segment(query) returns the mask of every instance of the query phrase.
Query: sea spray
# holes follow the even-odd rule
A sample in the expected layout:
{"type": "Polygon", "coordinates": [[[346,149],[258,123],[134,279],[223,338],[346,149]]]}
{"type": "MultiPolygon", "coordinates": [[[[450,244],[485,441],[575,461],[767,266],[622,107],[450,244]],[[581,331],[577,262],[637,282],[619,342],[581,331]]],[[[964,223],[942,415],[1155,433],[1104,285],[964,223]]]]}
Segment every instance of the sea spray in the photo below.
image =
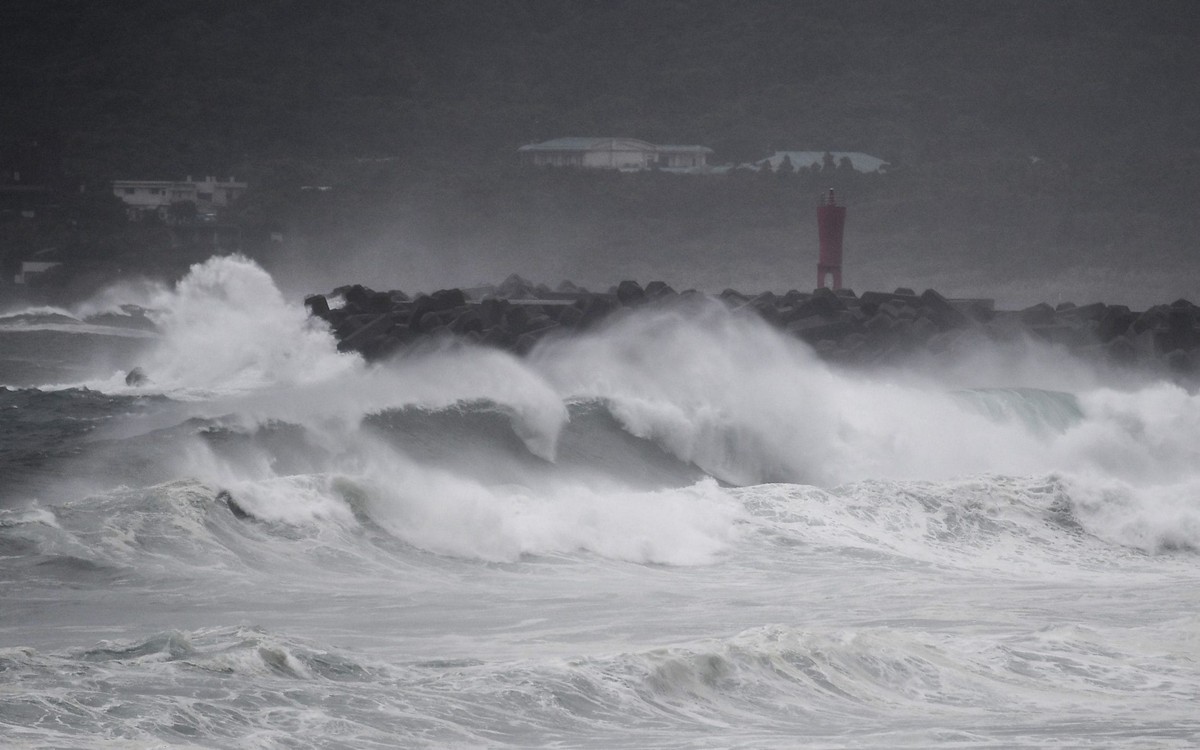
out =
{"type": "Polygon", "coordinates": [[[1149,553],[1185,552],[1194,553],[1200,550],[1200,478],[1162,484],[1137,485],[1111,477],[1102,477],[1093,473],[1064,477],[1064,483],[1070,498],[1073,517],[1090,533],[1110,543],[1133,548],[1149,553]]]}
{"type": "Polygon", "coordinates": [[[948,476],[992,470],[997,463],[1014,472],[1037,466],[1043,440],[1020,425],[995,420],[960,405],[945,387],[928,380],[894,380],[838,370],[819,360],[807,346],[780,333],[753,316],[733,314],[719,304],[702,304],[646,311],[624,317],[594,333],[542,345],[532,354],[532,363],[564,396],[602,398],[609,402],[615,416],[634,434],[656,440],[684,461],[690,461],[722,480],[741,485],[778,480],[827,486],[880,475],[891,477],[948,476]],[[958,437],[970,433],[971,442],[958,437]]]}
{"type": "MultiPolygon", "coordinates": [[[[154,306],[162,337],[146,360],[154,389],[193,400],[188,413],[210,419],[231,415],[237,430],[253,435],[275,423],[300,428],[309,447],[287,457],[277,444],[213,453],[207,437],[178,452],[181,470],[214,486],[238,488],[249,495],[286,493],[291,476],[338,476],[367,488],[385,515],[408,518],[408,539],[448,552],[505,559],[531,551],[604,547],[597,538],[572,532],[540,539],[515,508],[551,508],[560,529],[578,525],[542,499],[560,495],[582,497],[589,491],[645,493],[648,488],[623,479],[621,465],[598,471],[560,470],[510,460],[503,451],[469,451],[431,467],[413,459],[403,444],[379,435],[375,417],[406,409],[441,411],[481,406],[502,413],[530,456],[553,465],[570,403],[602,403],[632,437],[656,444],[679,460],[735,486],[778,480],[827,487],[866,480],[942,480],[988,474],[1105,477],[1137,487],[1187,486],[1198,459],[1191,436],[1200,431],[1200,405],[1181,388],[1162,384],[1128,391],[1090,388],[1073,395],[1023,388],[962,391],[960,370],[944,383],[932,374],[847,372],[824,363],[805,345],[775,330],[756,317],[704,302],[631,311],[582,336],[545,342],[524,359],[491,349],[450,342],[431,343],[372,366],[337,351],[327,329],[280,295],[269,276],[250,260],[232,256],[197,265],[173,290],[162,290],[154,306]],[[432,529],[478,522],[508,527],[492,541],[459,544],[432,529]],[[453,497],[442,510],[412,498],[453,497]]],[[[296,493],[337,494],[332,481],[302,480],[296,493]]],[[[1151,549],[1157,543],[1114,531],[1109,538],[1151,549]]],[[[687,554],[652,553],[647,558],[686,559],[687,554]]],[[[283,517],[264,500],[260,513],[283,517]]]]}
{"type": "MultiPolygon", "coordinates": [[[[1099,465],[1135,480],[1190,470],[1196,451],[1174,436],[1195,432],[1195,426],[1178,422],[1198,408],[1183,390],[1164,384],[1132,392],[1091,388],[1073,397],[1030,389],[973,391],[970,398],[933,378],[874,376],[835,369],[817,359],[808,347],[774,330],[754,316],[734,314],[718,303],[635,311],[591,334],[544,343],[526,361],[492,349],[448,344],[426,346],[373,368],[335,351],[327,332],[306,320],[299,305],[286,303],[263,270],[243,258],[219,258],[197,267],[159,305],[165,340],[153,357],[161,360],[187,350],[196,355],[223,341],[223,326],[232,330],[235,353],[210,359],[205,367],[178,367],[177,386],[190,391],[219,385],[228,392],[205,406],[211,415],[235,412],[260,424],[274,419],[308,425],[313,436],[343,441],[333,424],[352,431],[365,416],[411,405],[436,410],[474,401],[491,401],[510,414],[514,430],[534,455],[553,461],[557,437],[567,419],[565,401],[599,398],[633,435],[655,441],[676,456],[736,485],[783,479],[827,486],[867,478],[932,478],[999,472],[1011,474],[1091,470],[1099,465]],[[250,392],[241,389],[265,373],[250,392]]],[[[1028,379],[1031,366],[1021,362],[1018,375],[1028,379]]]]}
{"type": "MultiPolygon", "coordinates": [[[[1093,381],[1086,366],[1053,358],[1012,364],[996,349],[986,369],[849,372],[825,365],[805,347],[751,316],[720,309],[636,310],[579,338],[545,344],[527,357],[441,342],[372,365],[336,352],[331,337],[246,260],[226,259],[197,266],[194,279],[162,292],[159,360],[116,353],[119,367],[143,364],[152,380],[136,390],[119,375],[99,388],[1,391],[0,473],[12,494],[32,501],[0,509],[0,674],[19,690],[0,690],[0,744],[22,746],[276,746],[753,747],[838,746],[931,748],[1198,745],[1196,451],[1200,425],[1196,397],[1171,385],[1093,381]]],[[[26,351],[77,335],[38,330],[26,351]]]]}
{"type": "Polygon", "coordinates": [[[359,480],[373,519],[400,538],[428,551],[495,561],[514,561],[523,556],[587,552],[605,557],[642,563],[690,565],[711,563],[737,537],[738,504],[709,479],[690,487],[652,491],[600,489],[566,475],[533,477],[525,484],[488,485],[439,468],[418,465],[395,453],[377,453],[359,480]]]}
{"type": "Polygon", "coordinates": [[[178,395],[252,390],[275,384],[286,385],[330,380],[362,367],[361,359],[337,353],[332,335],[324,325],[308,318],[301,306],[286,302],[270,277],[260,266],[241,256],[216,257],[196,266],[172,289],[163,291],[152,300],[150,315],[162,333],[161,339],[141,364],[156,389],[178,395]]]}
{"type": "Polygon", "coordinates": [[[187,472],[226,492],[232,510],[254,522],[294,526],[303,534],[351,532],[362,525],[377,526],[416,548],[456,557],[511,562],[524,556],[586,552],[629,561],[684,565],[709,563],[736,538],[740,506],[710,479],[688,486],[655,490],[638,489],[615,476],[601,483],[552,466],[508,467],[505,483],[474,478],[463,464],[442,466],[414,460],[369,431],[353,431],[339,437],[340,451],[314,464],[319,474],[278,473],[276,455],[260,446],[240,444],[232,452],[199,439],[187,445],[187,472]]]}

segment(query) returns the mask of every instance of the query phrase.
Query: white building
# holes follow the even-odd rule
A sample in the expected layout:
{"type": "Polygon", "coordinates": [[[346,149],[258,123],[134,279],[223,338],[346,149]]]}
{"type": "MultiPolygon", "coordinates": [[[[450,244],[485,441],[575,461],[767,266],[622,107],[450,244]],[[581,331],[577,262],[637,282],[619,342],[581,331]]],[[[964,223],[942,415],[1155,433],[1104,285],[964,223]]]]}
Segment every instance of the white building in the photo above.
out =
{"type": "Polygon", "coordinates": [[[27,284],[39,275],[47,272],[64,264],[60,262],[32,261],[24,261],[21,265],[19,273],[14,277],[14,283],[21,285],[27,284]]]}
{"type": "Polygon", "coordinates": [[[659,168],[681,171],[702,170],[707,166],[707,158],[713,149],[696,145],[657,145],[631,138],[608,138],[564,137],[540,143],[525,145],[518,149],[522,163],[538,166],[564,166],[631,171],[659,168]]]}
{"type": "Polygon", "coordinates": [[[236,201],[247,189],[247,183],[235,181],[233,177],[223,180],[213,177],[206,177],[201,181],[195,181],[189,176],[185,181],[140,180],[118,180],[113,182],[113,193],[125,203],[131,219],[138,219],[143,212],[157,212],[161,218],[166,219],[168,210],[172,204],[190,202],[196,206],[198,215],[202,217],[212,215],[215,209],[227,207],[236,201]]]}
{"type": "Polygon", "coordinates": [[[760,169],[768,165],[776,172],[785,161],[791,162],[793,171],[823,166],[827,154],[831,157],[835,167],[840,166],[845,158],[855,171],[863,173],[883,173],[889,164],[881,158],[860,152],[822,151],[778,151],[768,158],[755,163],[756,167],[760,169]]]}

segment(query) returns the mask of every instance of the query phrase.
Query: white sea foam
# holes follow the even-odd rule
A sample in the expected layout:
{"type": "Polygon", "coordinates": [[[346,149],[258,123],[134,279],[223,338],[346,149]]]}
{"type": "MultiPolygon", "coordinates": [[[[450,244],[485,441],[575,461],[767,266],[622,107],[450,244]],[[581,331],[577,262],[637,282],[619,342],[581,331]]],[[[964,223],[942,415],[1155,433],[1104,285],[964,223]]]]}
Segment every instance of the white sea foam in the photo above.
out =
{"type": "MultiPolygon", "coordinates": [[[[175,288],[154,290],[151,308],[163,335],[142,363],[154,390],[197,401],[192,413],[210,417],[233,414],[246,430],[280,420],[301,425],[333,458],[328,471],[368,487],[383,518],[404,519],[397,534],[422,547],[493,560],[570,549],[586,549],[629,559],[672,561],[709,559],[728,543],[728,516],[712,488],[680,490],[690,498],[625,496],[619,475],[602,491],[562,472],[552,482],[532,477],[519,487],[501,487],[446,469],[423,466],[362,434],[361,421],[368,415],[404,407],[439,409],[485,400],[504,410],[531,454],[552,462],[571,399],[602,399],[625,429],[724,481],[741,485],[776,481],[828,487],[871,480],[940,482],[989,475],[1070,478],[1081,524],[1111,541],[1145,549],[1197,546],[1193,507],[1188,501],[1200,463],[1200,398],[1174,385],[1155,383],[1120,389],[1098,386],[1099,376],[1081,363],[1055,357],[1047,364],[1033,347],[1007,364],[1002,357],[975,355],[939,374],[926,371],[854,373],[829,366],[803,344],[776,331],[752,315],[732,313],[716,303],[628,312],[590,333],[547,341],[524,360],[496,350],[467,346],[430,346],[376,366],[337,351],[330,331],[280,294],[269,275],[248,259],[228,256],[197,265],[175,288]],[[630,532],[640,525],[678,528],[702,541],[654,541],[630,532]],[[988,363],[977,383],[1017,386],[1003,390],[963,391],[969,375],[962,362],[988,363]],[[680,521],[695,498],[719,521],[711,528],[680,521]],[[1077,383],[1074,395],[1021,389],[1077,383]]],[[[233,465],[212,456],[190,466],[194,475],[221,487],[279,479],[270,455],[233,465]]],[[[261,512],[283,518],[284,503],[264,498],[289,487],[286,481],[267,490],[246,484],[247,496],[263,495],[261,512]]],[[[104,388],[130,393],[119,373],[104,388]]],[[[290,488],[300,495],[316,490],[302,482],[290,488]]]]}
{"type": "MultiPolygon", "coordinates": [[[[139,277],[120,281],[106,287],[82,302],[72,305],[73,314],[82,319],[104,314],[119,315],[126,315],[128,305],[143,309],[152,309],[170,299],[171,291],[169,286],[156,280],[139,277]]],[[[213,263],[215,259],[207,262],[213,263]]]]}
{"type": "Polygon", "coordinates": [[[0,588],[7,648],[0,649],[0,707],[0,737],[13,746],[233,746],[796,747],[1195,746],[1200,738],[1196,553],[1200,548],[1200,399],[1165,382],[1117,380],[1036,344],[970,354],[937,369],[848,372],[825,364],[806,347],[757,320],[715,306],[632,311],[587,334],[546,343],[527,358],[470,346],[429,346],[376,365],[336,352],[332,336],[249,260],[227,257],[199,265],[178,286],[118,292],[96,305],[111,312],[127,301],[152,309],[163,333],[141,363],[153,382],[135,390],[115,375],[106,391],[169,394],[174,400],[81,398],[77,393],[7,392],[16,414],[4,467],[71,475],[87,497],[39,484],[39,505],[0,511],[0,588]],[[27,429],[54,429],[55,419],[94,419],[108,409],[146,411],[57,454],[26,460],[18,449],[27,429]],[[664,456],[663,450],[740,487],[723,486],[664,456]]]}
{"type": "Polygon", "coordinates": [[[498,561],[514,561],[522,556],[585,552],[636,562],[684,565],[711,563],[737,536],[735,523],[742,513],[736,502],[708,479],[692,487],[656,491],[600,490],[566,477],[515,485],[492,486],[439,469],[422,466],[393,455],[379,455],[361,479],[372,517],[398,537],[422,548],[439,553],[498,561]]]}

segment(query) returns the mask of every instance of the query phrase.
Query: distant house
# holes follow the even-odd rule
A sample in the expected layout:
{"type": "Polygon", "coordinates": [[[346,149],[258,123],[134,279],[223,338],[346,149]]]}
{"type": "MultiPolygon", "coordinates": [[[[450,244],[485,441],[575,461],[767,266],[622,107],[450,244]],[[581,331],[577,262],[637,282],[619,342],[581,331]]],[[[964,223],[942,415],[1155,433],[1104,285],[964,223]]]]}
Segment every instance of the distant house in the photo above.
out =
{"type": "Polygon", "coordinates": [[[117,180],[113,182],[113,193],[125,203],[130,220],[138,220],[148,213],[156,213],[164,220],[168,218],[170,205],[191,202],[196,208],[196,215],[201,219],[212,216],[216,209],[227,207],[236,201],[247,189],[247,183],[235,181],[233,177],[223,180],[213,177],[206,177],[201,181],[194,181],[189,177],[183,181],[145,180],[117,180]]]}
{"type": "Polygon", "coordinates": [[[848,160],[851,168],[860,173],[885,173],[889,163],[880,158],[860,152],[824,151],[780,151],[767,158],[755,163],[755,167],[760,169],[768,165],[772,170],[777,171],[787,160],[791,165],[794,172],[815,167],[820,168],[825,164],[827,157],[831,159],[835,167],[841,166],[844,160],[848,160]]]}
{"type": "Polygon", "coordinates": [[[64,265],[60,262],[38,261],[23,261],[21,265],[19,273],[14,277],[14,283],[20,285],[26,285],[32,282],[40,275],[64,265]]]}
{"type": "Polygon", "coordinates": [[[658,145],[630,138],[565,137],[539,143],[522,146],[518,150],[522,163],[538,166],[570,166],[586,168],[634,171],[658,168],[679,171],[703,170],[707,165],[707,158],[713,149],[697,145],[658,145]]]}

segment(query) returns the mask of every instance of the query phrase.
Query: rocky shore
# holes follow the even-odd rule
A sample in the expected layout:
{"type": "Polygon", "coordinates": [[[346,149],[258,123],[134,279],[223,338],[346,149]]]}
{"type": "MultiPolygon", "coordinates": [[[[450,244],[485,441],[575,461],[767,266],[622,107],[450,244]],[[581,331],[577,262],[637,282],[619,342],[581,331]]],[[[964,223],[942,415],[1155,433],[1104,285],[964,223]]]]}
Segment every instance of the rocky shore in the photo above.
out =
{"type": "MultiPolygon", "coordinates": [[[[1020,310],[997,310],[990,299],[949,299],[932,289],[919,293],[902,288],[889,292],[867,292],[857,295],[852,290],[745,294],[729,289],[716,296],[733,310],[758,315],[769,324],[810,344],[823,359],[847,365],[894,364],[914,355],[951,353],[981,341],[1012,341],[1024,336],[1061,347],[1080,357],[1119,367],[1153,368],[1176,377],[1190,377],[1200,371],[1200,308],[1184,299],[1138,311],[1122,305],[1064,303],[1054,306],[1043,303],[1020,310]]],[[[446,289],[412,298],[400,291],[374,291],[361,285],[340,287],[329,295],[315,294],[304,299],[310,313],[328,322],[339,341],[339,350],[360,352],[368,361],[382,358],[431,337],[452,337],[525,355],[544,337],[585,330],[621,310],[707,296],[695,291],[677,292],[665,283],[625,281],[605,293],[595,293],[565,282],[555,289],[512,276],[499,285],[468,289],[446,289]],[[330,298],[343,300],[342,306],[330,307],[330,298]]]]}

